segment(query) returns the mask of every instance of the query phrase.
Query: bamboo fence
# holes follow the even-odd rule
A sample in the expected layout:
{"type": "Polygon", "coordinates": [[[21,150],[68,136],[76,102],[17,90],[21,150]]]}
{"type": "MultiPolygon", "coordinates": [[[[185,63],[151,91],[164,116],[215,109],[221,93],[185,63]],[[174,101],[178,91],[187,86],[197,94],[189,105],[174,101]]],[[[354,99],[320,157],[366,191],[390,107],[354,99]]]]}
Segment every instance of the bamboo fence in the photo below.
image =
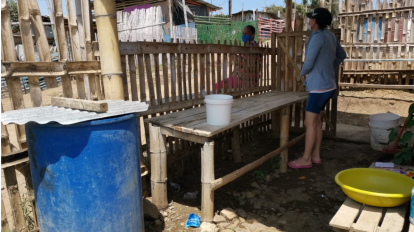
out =
{"type": "Polygon", "coordinates": [[[398,1],[377,0],[374,8],[373,4],[373,0],[363,1],[356,1],[348,0],[343,2],[339,15],[339,19],[341,30],[341,43],[347,53],[347,59],[344,65],[344,74],[341,80],[340,86],[367,87],[375,87],[369,84],[377,84],[379,88],[408,89],[414,89],[414,16],[414,0],[398,1]],[[388,87],[380,86],[381,85],[389,85],[388,87]]]}
{"type": "MultiPolygon", "coordinates": [[[[270,47],[262,44],[258,47],[242,46],[238,41],[200,41],[196,43],[132,42],[117,42],[116,14],[114,1],[108,0],[94,1],[95,17],[97,21],[98,36],[103,34],[97,42],[91,27],[91,14],[88,0],[68,1],[69,32],[64,30],[62,0],[53,0],[53,12],[59,56],[59,62],[50,62],[46,50],[42,62],[34,62],[34,42],[31,35],[32,28],[36,27],[36,1],[18,0],[20,27],[27,62],[17,62],[11,26],[10,16],[6,2],[2,0],[2,76],[6,80],[10,93],[10,108],[14,110],[30,107],[38,107],[44,105],[45,100],[39,85],[39,77],[42,76],[50,80],[58,76],[62,78],[62,96],[69,97],[100,99],[121,99],[146,102],[150,105],[148,111],[141,114],[140,120],[141,136],[141,154],[148,148],[149,127],[143,123],[144,119],[204,105],[203,94],[223,93],[232,95],[236,98],[243,98],[274,90],[300,91],[300,79],[296,68],[302,68],[304,41],[309,32],[292,32],[277,35],[273,33],[270,47]],[[28,77],[30,88],[30,102],[25,102],[20,85],[20,77],[28,77]],[[235,66],[239,66],[241,61],[251,67],[248,72],[233,72],[235,66]],[[259,80],[256,85],[249,73],[258,75],[259,80]],[[285,48],[275,46],[280,38],[285,44],[285,48]],[[254,65],[253,56],[261,57],[261,61],[254,65]],[[69,62],[70,51],[74,57],[73,62],[69,62]],[[296,54],[292,60],[285,54],[296,54]],[[223,80],[228,80],[228,84],[220,85],[223,80]],[[243,85],[237,85],[241,78],[243,78],[243,85]],[[291,65],[291,60],[297,63],[291,65]]],[[[2,218],[11,231],[30,230],[37,228],[35,204],[27,153],[24,127],[15,126],[18,145],[16,149],[11,149],[9,134],[7,130],[14,127],[2,125],[2,182],[5,187],[2,191],[2,206],[7,214],[2,218]]],[[[173,180],[200,167],[200,147],[195,143],[167,136],[167,153],[169,166],[168,179],[173,180]]],[[[242,124],[239,133],[241,143],[246,143],[256,138],[258,134],[273,130],[278,134],[279,129],[275,122],[280,122],[280,114],[266,114],[242,124]]],[[[289,126],[303,131],[304,102],[289,109],[289,126]]],[[[224,131],[215,140],[216,155],[225,154],[232,140],[232,131],[224,131]]],[[[40,47],[45,45],[39,28],[35,35],[36,45],[40,47]]],[[[333,117],[336,110],[332,107],[328,117],[333,117]]]]}

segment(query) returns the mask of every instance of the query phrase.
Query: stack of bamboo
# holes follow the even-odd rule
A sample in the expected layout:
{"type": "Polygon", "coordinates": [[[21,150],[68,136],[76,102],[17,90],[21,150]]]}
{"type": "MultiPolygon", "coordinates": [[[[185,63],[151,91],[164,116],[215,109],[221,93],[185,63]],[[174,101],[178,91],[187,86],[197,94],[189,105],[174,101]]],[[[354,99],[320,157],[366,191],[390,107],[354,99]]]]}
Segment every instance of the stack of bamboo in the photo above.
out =
{"type": "MultiPolygon", "coordinates": [[[[344,76],[341,82],[348,83],[361,83],[366,84],[371,83],[387,85],[391,84],[406,85],[414,85],[413,67],[414,59],[414,0],[400,1],[389,1],[391,2],[377,0],[374,8],[373,0],[365,1],[356,1],[348,0],[343,2],[342,11],[339,15],[342,33],[341,34],[341,43],[345,48],[349,59],[344,66],[344,76]]],[[[398,89],[411,87],[393,86],[398,89]]]]}

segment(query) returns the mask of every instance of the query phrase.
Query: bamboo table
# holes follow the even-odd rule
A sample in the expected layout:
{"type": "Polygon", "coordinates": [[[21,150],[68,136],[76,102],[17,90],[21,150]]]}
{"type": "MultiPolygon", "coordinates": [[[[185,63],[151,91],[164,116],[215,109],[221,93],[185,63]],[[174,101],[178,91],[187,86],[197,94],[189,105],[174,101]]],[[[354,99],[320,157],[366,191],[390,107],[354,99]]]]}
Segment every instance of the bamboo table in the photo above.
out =
{"type": "MultiPolygon", "coordinates": [[[[167,198],[167,169],[166,136],[170,136],[181,139],[197,143],[205,144],[201,150],[202,170],[201,180],[202,184],[202,206],[201,219],[204,221],[212,221],[214,214],[214,191],[260,165],[269,159],[280,153],[303,138],[304,134],[288,143],[289,131],[289,114],[290,105],[301,102],[307,99],[308,94],[305,92],[289,92],[273,91],[268,93],[256,95],[252,97],[238,99],[233,102],[232,111],[232,116],[230,124],[225,126],[212,126],[207,124],[206,119],[206,110],[205,106],[177,112],[145,120],[146,123],[150,123],[150,143],[151,165],[151,183],[153,203],[160,209],[167,207],[168,203],[167,198]],[[214,176],[214,136],[226,130],[233,129],[233,159],[236,163],[241,161],[239,139],[239,125],[264,114],[269,113],[281,109],[281,120],[280,135],[281,147],[275,151],[268,154],[236,171],[216,180],[214,176]]],[[[283,152],[281,165],[286,168],[287,164],[287,152],[283,152]]]]}

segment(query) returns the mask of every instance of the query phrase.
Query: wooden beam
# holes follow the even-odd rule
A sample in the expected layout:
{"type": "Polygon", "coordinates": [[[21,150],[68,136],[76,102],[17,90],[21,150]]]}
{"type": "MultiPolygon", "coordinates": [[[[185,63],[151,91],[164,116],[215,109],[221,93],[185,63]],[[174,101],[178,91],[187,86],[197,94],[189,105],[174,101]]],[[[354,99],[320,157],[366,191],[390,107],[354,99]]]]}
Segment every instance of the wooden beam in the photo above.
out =
{"type": "Polygon", "coordinates": [[[288,143],[273,151],[253,162],[229,174],[225,176],[215,180],[211,183],[212,185],[212,189],[215,190],[231,182],[250,171],[258,167],[270,159],[278,155],[283,151],[294,145],[305,137],[305,134],[303,134],[288,143]]]}
{"type": "Polygon", "coordinates": [[[89,74],[101,74],[101,66],[99,61],[82,61],[72,62],[61,61],[57,62],[2,62],[2,70],[6,71],[1,73],[1,77],[38,77],[36,76],[52,77],[66,75],[89,74]]]}
{"type": "Polygon", "coordinates": [[[278,45],[281,47],[285,54],[288,59],[288,60],[298,73],[298,77],[299,76],[301,80],[301,84],[305,83],[304,82],[304,78],[300,73],[301,71],[297,66],[289,54],[290,54],[287,49],[283,43],[280,38],[277,38],[278,42],[278,45]]]}
{"type": "Polygon", "coordinates": [[[69,108],[82,110],[95,112],[100,113],[109,111],[108,110],[108,105],[106,102],[98,101],[94,101],[79,99],[68,98],[58,97],[53,97],[51,102],[52,106],[55,106],[69,108]]]}
{"type": "Polygon", "coordinates": [[[342,87],[360,88],[364,88],[383,89],[388,89],[405,90],[410,90],[414,89],[414,85],[386,85],[372,84],[368,84],[350,83],[339,83],[339,86],[342,87]]]}

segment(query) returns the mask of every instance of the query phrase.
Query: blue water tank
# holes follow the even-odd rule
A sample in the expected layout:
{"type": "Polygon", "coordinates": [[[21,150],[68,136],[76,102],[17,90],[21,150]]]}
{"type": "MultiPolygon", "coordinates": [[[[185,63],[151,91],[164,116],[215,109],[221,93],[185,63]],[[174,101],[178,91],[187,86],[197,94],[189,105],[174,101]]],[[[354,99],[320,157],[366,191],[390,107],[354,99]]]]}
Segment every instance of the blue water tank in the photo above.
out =
{"type": "Polygon", "coordinates": [[[36,206],[40,232],[116,232],[143,232],[144,228],[139,153],[139,129],[136,115],[131,114],[123,116],[68,125],[62,125],[57,123],[39,124],[33,122],[26,124],[26,130],[31,170],[36,200],[36,206]]]}

